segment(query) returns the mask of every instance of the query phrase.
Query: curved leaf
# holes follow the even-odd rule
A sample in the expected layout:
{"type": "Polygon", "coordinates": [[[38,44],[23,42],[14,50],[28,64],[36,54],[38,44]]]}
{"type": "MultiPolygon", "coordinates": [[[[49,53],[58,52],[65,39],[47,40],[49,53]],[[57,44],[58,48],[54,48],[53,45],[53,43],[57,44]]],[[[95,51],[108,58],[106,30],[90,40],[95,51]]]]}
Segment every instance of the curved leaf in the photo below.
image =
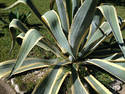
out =
{"type": "Polygon", "coordinates": [[[115,60],[124,59],[123,55],[120,53],[116,53],[112,55],[102,59],[108,60],[112,60],[110,61],[115,60]]]}
{"type": "Polygon", "coordinates": [[[62,84],[67,76],[70,72],[65,68],[58,65],[56,66],[52,69],[52,71],[46,76],[48,77],[46,77],[41,81],[40,82],[36,87],[34,90],[32,94],[58,94],[59,91],[62,84]]]}
{"type": "Polygon", "coordinates": [[[111,29],[110,25],[106,22],[104,22],[99,28],[91,37],[86,44],[79,54],[79,56],[84,56],[84,57],[91,53],[92,53],[92,52],[103,40],[107,38],[107,36],[109,36],[110,35],[112,30],[111,29]]]}
{"type": "Polygon", "coordinates": [[[71,46],[73,50],[73,53],[75,57],[77,56],[78,52],[81,42],[82,38],[83,40],[85,36],[86,35],[88,30],[87,30],[90,25],[94,15],[96,8],[96,4],[97,0],[85,0],[85,1],[79,9],[76,14],[73,20],[71,27],[71,31],[69,33],[68,39],[71,46]]]}
{"type": "Polygon", "coordinates": [[[22,65],[24,60],[28,54],[31,50],[38,42],[39,41],[43,38],[40,33],[36,30],[34,29],[30,29],[32,30],[29,30],[26,34],[21,47],[20,50],[19,55],[18,55],[16,63],[10,75],[10,76],[14,74],[16,72],[17,68],[18,68],[22,65]]]}
{"type": "MultiPolygon", "coordinates": [[[[16,74],[18,74],[29,70],[43,68],[44,67],[48,67],[52,65],[57,63],[57,59],[48,60],[35,58],[27,58],[26,61],[25,59],[23,63],[20,67],[20,69],[19,67],[15,73],[16,74]]],[[[10,73],[14,66],[16,62],[16,60],[10,60],[2,62],[0,64],[0,78],[5,77],[7,77],[10,73]]]]}
{"type": "Polygon", "coordinates": [[[21,45],[25,35],[25,33],[20,33],[16,38],[17,43],[20,45],[21,45]]]}
{"type": "Polygon", "coordinates": [[[92,59],[87,61],[89,63],[87,64],[92,64],[101,68],[108,72],[114,76],[115,76],[121,80],[125,82],[125,74],[124,76],[125,72],[125,67],[123,67],[117,64],[115,64],[105,60],[96,59],[92,59]]]}
{"type": "Polygon", "coordinates": [[[106,48],[104,49],[102,48],[101,50],[97,50],[96,52],[96,50],[90,55],[89,56],[89,57],[94,58],[98,58],[107,59],[105,58],[110,59],[108,58],[109,56],[111,60],[111,56],[113,60],[113,57],[116,57],[114,56],[117,52],[118,53],[122,52],[120,50],[115,48],[114,49],[108,48],[110,49],[106,48]],[[112,57],[112,55],[113,55],[113,56],[112,57]]]}
{"type": "Polygon", "coordinates": [[[50,29],[50,31],[53,35],[56,40],[58,45],[63,52],[64,53],[69,52],[73,57],[72,52],[70,46],[66,37],[64,33],[63,34],[63,30],[62,30],[60,21],[59,17],[55,11],[54,10],[50,10],[52,11],[49,11],[42,16],[42,18],[48,26],[50,29]]]}
{"type": "Polygon", "coordinates": [[[101,11],[105,18],[109,23],[112,29],[112,31],[116,40],[118,43],[120,48],[124,55],[125,58],[125,49],[124,42],[122,36],[122,35],[119,24],[116,11],[114,7],[112,6],[106,5],[102,5],[104,6],[100,6],[97,8],[101,11]]]}
{"type": "Polygon", "coordinates": [[[72,85],[71,90],[72,94],[89,94],[85,87],[83,85],[78,74],[75,69],[76,68],[72,68],[72,76],[71,74],[72,85]]]}
{"type": "MultiPolygon", "coordinates": [[[[58,57],[59,57],[63,56],[58,48],[50,43],[46,40],[43,39],[39,41],[36,45],[42,48],[47,51],[51,51],[53,53],[58,57]]],[[[22,40],[23,40],[25,35],[26,34],[22,33],[18,35],[17,37],[17,41],[21,46],[22,42],[22,40]]]]}
{"type": "Polygon", "coordinates": [[[41,47],[42,48],[47,51],[51,51],[53,53],[58,57],[62,57],[60,56],[64,57],[61,52],[58,48],[47,41],[43,39],[44,40],[40,40],[37,44],[37,46],[41,47]]]}
{"type": "Polygon", "coordinates": [[[96,79],[93,75],[88,75],[90,76],[86,76],[85,79],[95,91],[99,94],[112,94],[107,88],[96,79]]]}
{"type": "Polygon", "coordinates": [[[13,19],[9,25],[9,29],[11,36],[12,40],[10,52],[11,52],[14,47],[16,40],[16,29],[24,33],[26,33],[28,29],[22,22],[17,19],[13,19]]]}

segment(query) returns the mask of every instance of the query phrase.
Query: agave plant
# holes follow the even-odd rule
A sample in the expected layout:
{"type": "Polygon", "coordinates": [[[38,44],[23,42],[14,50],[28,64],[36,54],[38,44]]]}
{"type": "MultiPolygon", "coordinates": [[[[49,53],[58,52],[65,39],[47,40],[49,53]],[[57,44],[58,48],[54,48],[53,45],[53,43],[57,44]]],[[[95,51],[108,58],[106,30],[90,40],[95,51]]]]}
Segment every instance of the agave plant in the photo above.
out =
{"type": "MultiPolygon", "coordinates": [[[[12,49],[16,40],[15,29],[19,29],[21,33],[16,37],[22,40],[22,44],[18,56],[16,60],[11,60],[0,63],[0,78],[4,77],[8,77],[10,78],[17,74],[34,69],[50,68],[50,72],[43,78],[39,82],[34,89],[32,93],[35,94],[56,94],[60,93],[60,90],[64,82],[70,83],[68,88],[71,94],[88,94],[91,89],[100,94],[112,94],[112,92],[99,81],[94,75],[93,71],[98,68],[98,71],[103,70],[108,73],[113,77],[115,77],[124,82],[125,82],[125,58],[124,60],[125,54],[125,47],[121,32],[125,26],[125,20],[119,20],[117,16],[115,8],[111,5],[105,5],[97,6],[97,0],[60,0],[56,0],[57,9],[58,9],[58,13],[54,10],[49,10],[45,14],[41,15],[33,4],[30,0],[17,0],[14,4],[4,10],[12,8],[20,3],[22,3],[29,6],[29,7],[35,14],[41,22],[45,24],[52,36],[55,40],[56,44],[51,43],[35,29],[30,29],[23,24],[22,22],[17,19],[13,19],[9,26],[12,37],[12,49]],[[52,59],[26,58],[28,54],[35,45],[39,46],[47,51],[51,51],[58,58],[52,59]],[[116,41],[112,41],[112,37],[113,35],[116,41]],[[87,88],[86,85],[87,84],[91,88],[87,88]],[[117,43],[118,47],[114,47],[117,43]],[[69,81],[64,81],[67,80],[69,81]]],[[[55,0],[52,0],[50,5],[51,9],[52,9],[54,4],[55,0]]]]}

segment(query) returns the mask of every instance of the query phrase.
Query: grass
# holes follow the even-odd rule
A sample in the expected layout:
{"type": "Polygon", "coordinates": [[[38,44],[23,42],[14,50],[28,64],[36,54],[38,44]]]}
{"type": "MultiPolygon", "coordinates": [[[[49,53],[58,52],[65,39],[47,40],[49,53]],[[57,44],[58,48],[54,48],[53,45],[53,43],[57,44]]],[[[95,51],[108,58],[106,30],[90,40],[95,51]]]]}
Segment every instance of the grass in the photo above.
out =
{"type": "MultiPolygon", "coordinates": [[[[0,29],[5,35],[4,37],[0,38],[0,62],[3,61],[16,58],[19,51],[20,46],[17,43],[11,55],[8,54],[10,53],[8,53],[11,46],[11,41],[9,32],[8,28],[7,28],[3,30],[1,30],[1,27],[0,29]]],[[[48,10],[49,10],[49,0],[37,0],[37,2],[34,2],[34,0],[32,0],[34,4],[39,11],[40,11],[41,15],[44,13],[48,10]]],[[[29,55],[29,57],[31,56],[35,57],[48,58],[50,54],[51,57],[52,56],[51,52],[49,55],[41,49],[37,47],[35,47],[31,52],[29,55]]],[[[25,13],[30,11],[30,9],[26,6],[22,4],[19,5],[15,8],[11,9],[13,10],[5,11],[1,11],[0,9],[0,13],[9,13],[10,11],[14,11],[18,8],[20,13],[25,13]]],[[[32,13],[28,20],[29,23],[31,24],[40,23],[40,22],[34,14],[32,13]]],[[[0,3],[4,3],[8,6],[14,2],[17,0],[11,0],[11,2],[10,2],[7,0],[0,0],[0,3]]],[[[41,30],[43,31],[39,31],[44,35],[46,35],[46,37],[50,38],[50,36],[47,31],[46,29],[41,30]]],[[[0,27],[2,24],[3,23],[0,23],[0,27]]],[[[4,19],[7,20],[8,22],[8,19],[4,19]]],[[[41,25],[42,27],[42,24],[41,25]]]]}
{"type": "MultiPolygon", "coordinates": [[[[8,54],[9,50],[11,46],[11,42],[10,35],[8,32],[9,32],[8,29],[9,28],[2,30],[1,29],[0,27],[1,32],[2,31],[4,31],[2,32],[6,35],[4,37],[0,38],[0,62],[3,61],[16,58],[19,51],[20,46],[17,43],[11,55],[8,54]]],[[[34,4],[41,14],[41,15],[45,13],[48,9],[49,11],[49,0],[32,0],[34,4]]],[[[49,57],[48,53],[44,52],[43,50],[38,48],[39,47],[35,47],[32,51],[29,56],[33,56],[32,55],[37,57],[46,58],[49,57]],[[41,52],[39,51],[40,49],[41,51],[41,52]],[[47,57],[46,56],[47,54],[47,57]]],[[[19,5],[15,8],[12,8],[14,9],[8,11],[4,11],[4,12],[0,10],[0,14],[1,12],[4,13],[9,13],[11,11],[15,11],[17,7],[19,9],[20,13],[25,13],[30,11],[30,9],[28,7],[21,4],[19,5]]],[[[125,13],[124,15],[125,7],[121,6],[115,6],[117,10],[119,16],[121,16],[124,20],[125,18],[125,13]]],[[[32,13],[28,20],[29,23],[32,24],[36,23],[40,23],[39,21],[33,13],[32,13]]],[[[12,1],[6,0],[0,0],[0,3],[4,3],[8,6],[14,2],[17,0],[10,0],[12,1]]],[[[42,30],[41,33],[49,38],[50,38],[50,36],[47,31],[46,29],[44,30],[42,30]]],[[[124,35],[122,36],[125,36],[125,33],[123,33],[124,35]]],[[[52,56],[52,54],[49,55],[52,56]]],[[[1,22],[0,24],[1,26],[1,22]]]]}

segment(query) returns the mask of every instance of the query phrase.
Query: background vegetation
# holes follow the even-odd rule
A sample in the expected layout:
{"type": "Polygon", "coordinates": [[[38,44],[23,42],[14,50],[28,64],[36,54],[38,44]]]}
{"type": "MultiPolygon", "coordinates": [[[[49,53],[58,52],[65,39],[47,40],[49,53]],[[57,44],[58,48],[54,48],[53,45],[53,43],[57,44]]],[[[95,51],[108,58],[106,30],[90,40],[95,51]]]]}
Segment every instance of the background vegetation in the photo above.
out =
{"type": "MultiPolygon", "coordinates": [[[[11,55],[9,55],[9,49],[11,45],[11,41],[10,36],[8,29],[9,28],[3,29],[1,29],[1,28],[3,25],[2,21],[1,23],[0,21],[0,32],[2,32],[5,36],[0,38],[0,62],[3,61],[15,58],[17,57],[17,52],[18,54],[19,48],[20,46],[16,44],[16,45],[11,55]]],[[[47,11],[48,9],[49,11],[49,0],[33,0],[34,3],[39,10],[40,8],[40,11],[41,15],[47,11]]],[[[42,49],[40,49],[37,47],[35,47],[30,53],[29,58],[30,56],[34,57],[38,57],[47,58],[52,57],[52,54],[51,53],[47,53],[42,50],[43,51],[42,52],[41,54],[39,50],[40,50],[42,49]]],[[[4,11],[0,10],[0,17],[3,14],[8,14],[12,11],[14,12],[18,8],[20,13],[26,13],[27,10],[30,11],[26,6],[22,5],[18,6],[15,8],[9,11],[4,11]]],[[[119,4],[117,3],[115,3],[115,7],[116,7],[119,17],[120,16],[124,19],[125,19],[125,15],[124,10],[125,12],[125,6],[118,6],[119,4]],[[117,4],[117,7],[116,5],[117,4]]],[[[31,14],[31,15],[28,20],[28,21],[30,24],[34,24],[34,23],[38,24],[40,23],[34,15],[35,14],[31,14]]],[[[0,3],[5,3],[6,7],[7,6],[11,4],[17,0],[0,0],[0,3]]],[[[41,23],[41,29],[42,27],[41,32],[42,34],[48,36],[46,37],[50,38],[48,34],[46,29],[44,29],[44,27],[41,23]]],[[[8,16],[5,16],[4,19],[5,20],[8,22],[9,22],[9,20],[8,16]]],[[[103,81],[107,82],[109,81],[103,78],[102,82],[103,81]]],[[[107,74],[103,74],[107,76],[104,77],[107,77],[109,80],[111,78],[108,78],[107,74]]],[[[125,32],[123,36],[125,37],[125,32]]],[[[99,74],[98,77],[100,77],[102,79],[99,74]]],[[[107,2],[106,0],[104,1],[107,2]]],[[[50,40],[52,40],[51,38],[50,40]]]]}
{"type": "MultiPolygon", "coordinates": [[[[4,24],[0,21],[0,30],[4,35],[4,37],[0,38],[0,62],[3,61],[15,58],[17,57],[17,54],[19,50],[19,45],[18,47],[17,43],[11,55],[9,55],[9,50],[11,46],[11,41],[9,32],[8,28],[4,29],[1,28],[4,24]]],[[[49,8],[49,0],[35,0],[35,2],[33,1],[35,5],[40,11],[41,14],[45,13],[49,8]]],[[[18,7],[19,13],[26,13],[26,12],[31,10],[27,7],[23,5],[20,5],[16,7],[9,11],[4,11],[0,10],[0,14],[2,16],[1,14],[8,14],[13,11],[14,13],[18,7]]],[[[41,50],[37,47],[35,47],[32,52],[31,52],[29,56],[32,56],[30,55],[38,57],[47,58],[49,57],[47,53],[46,52],[40,53],[39,50],[41,50]]],[[[38,24],[40,23],[38,19],[33,15],[35,14],[30,14],[32,15],[28,18],[28,22],[31,24],[38,24]]],[[[7,6],[11,4],[17,0],[0,0],[0,3],[4,3],[7,6]]],[[[48,38],[49,36],[47,32],[47,35],[46,33],[47,31],[47,29],[46,31],[41,23],[41,27],[43,28],[41,32],[43,35],[46,34],[47,36],[48,38]]],[[[8,22],[9,22],[9,20],[8,16],[5,16],[4,19],[5,20],[8,22]]],[[[50,53],[49,55],[51,55],[50,53]]]]}
{"type": "MultiPolygon", "coordinates": [[[[19,50],[19,46],[17,43],[12,53],[10,55],[9,52],[10,49],[9,49],[11,46],[11,41],[9,32],[8,28],[4,29],[1,28],[3,25],[4,24],[0,21],[0,33],[1,31],[4,35],[4,37],[1,37],[0,40],[0,62],[3,61],[15,58],[17,57],[17,54],[19,50]]],[[[41,15],[44,13],[48,10],[49,10],[49,0],[32,0],[33,2],[40,11],[41,15]]],[[[29,56],[40,57],[44,58],[48,58],[53,55],[51,53],[47,53],[43,51],[42,52],[41,54],[39,50],[42,50],[37,47],[36,47],[31,51],[29,56]]],[[[27,11],[30,11],[29,8],[23,5],[21,5],[17,6],[17,7],[12,9],[13,10],[5,11],[0,10],[0,16],[2,16],[4,14],[9,14],[11,12],[17,11],[15,10],[18,8],[19,12],[22,13],[27,13],[27,11]]],[[[116,6],[117,11],[119,16],[120,16],[124,19],[125,19],[125,15],[124,10],[125,12],[125,7],[123,6],[116,6]]],[[[30,14],[32,15],[28,18],[28,22],[31,24],[35,24],[34,23],[38,24],[40,23],[38,19],[33,15],[35,14],[30,14]]],[[[17,0],[0,0],[0,3],[4,3],[7,7],[8,6],[17,0]]],[[[44,27],[41,23],[41,29],[42,27],[41,32],[44,36],[45,35],[49,38],[50,38],[48,34],[46,29],[44,29],[44,27]]],[[[4,19],[5,20],[9,22],[9,20],[8,16],[5,16],[4,19]]],[[[106,0],[102,2],[107,2],[106,0]]]]}

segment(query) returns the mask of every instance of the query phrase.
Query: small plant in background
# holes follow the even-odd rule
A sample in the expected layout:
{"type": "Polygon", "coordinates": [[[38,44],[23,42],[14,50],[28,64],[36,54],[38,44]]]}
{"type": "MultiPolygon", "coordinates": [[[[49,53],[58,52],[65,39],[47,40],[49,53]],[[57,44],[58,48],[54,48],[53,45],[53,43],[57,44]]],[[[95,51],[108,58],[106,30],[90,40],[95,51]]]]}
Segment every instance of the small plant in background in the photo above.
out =
{"type": "Polygon", "coordinates": [[[87,94],[91,92],[91,91],[96,92],[100,94],[112,94],[112,92],[99,81],[94,75],[94,70],[98,71],[102,70],[108,73],[124,82],[125,82],[125,58],[124,60],[125,54],[125,47],[121,32],[125,26],[125,20],[118,20],[115,8],[111,5],[105,5],[97,6],[97,0],[56,0],[52,0],[50,4],[51,9],[53,9],[54,3],[56,2],[58,13],[55,10],[50,10],[41,16],[41,15],[33,4],[30,0],[17,0],[14,4],[4,10],[12,8],[18,4],[22,3],[29,6],[29,7],[34,13],[38,18],[48,29],[52,36],[56,40],[56,44],[51,43],[46,39],[35,29],[30,29],[20,21],[17,19],[13,19],[9,26],[10,34],[11,32],[13,42],[12,43],[12,49],[16,41],[15,29],[18,29],[21,33],[16,37],[22,40],[22,44],[18,55],[17,60],[11,60],[0,63],[0,77],[7,77],[11,78],[17,74],[33,69],[50,68],[50,72],[43,78],[41,78],[41,81],[37,84],[32,93],[35,94],[56,94],[60,93],[63,87],[64,83],[70,83],[66,86],[67,88],[68,94],[87,94]],[[52,59],[26,58],[28,54],[35,45],[40,47],[47,51],[51,51],[58,58],[52,59]],[[116,41],[111,42],[113,36],[116,41]],[[118,47],[112,46],[117,43],[118,47]],[[109,45],[103,45],[107,43],[109,45]]]}
{"type": "Polygon", "coordinates": [[[9,13],[6,19],[4,19],[1,17],[0,21],[2,22],[4,26],[2,26],[2,29],[8,28],[9,27],[9,23],[14,19],[18,19],[24,23],[25,23],[26,27],[27,26],[31,25],[28,23],[28,18],[30,17],[31,13],[31,12],[24,13],[20,14],[19,11],[19,9],[17,9],[14,11],[9,12],[9,13]],[[8,21],[7,22],[7,20],[8,20],[8,21]]]}
{"type": "Polygon", "coordinates": [[[31,15],[31,12],[30,11],[25,13],[21,13],[21,15],[18,8],[14,11],[12,11],[7,15],[6,19],[1,17],[0,19],[0,23],[1,21],[3,26],[2,25],[2,29],[7,29],[9,26],[10,22],[14,19],[18,19],[26,25],[27,27],[32,28],[36,28],[37,30],[41,30],[41,24],[30,24],[30,21],[29,23],[28,19],[31,15]]]}

